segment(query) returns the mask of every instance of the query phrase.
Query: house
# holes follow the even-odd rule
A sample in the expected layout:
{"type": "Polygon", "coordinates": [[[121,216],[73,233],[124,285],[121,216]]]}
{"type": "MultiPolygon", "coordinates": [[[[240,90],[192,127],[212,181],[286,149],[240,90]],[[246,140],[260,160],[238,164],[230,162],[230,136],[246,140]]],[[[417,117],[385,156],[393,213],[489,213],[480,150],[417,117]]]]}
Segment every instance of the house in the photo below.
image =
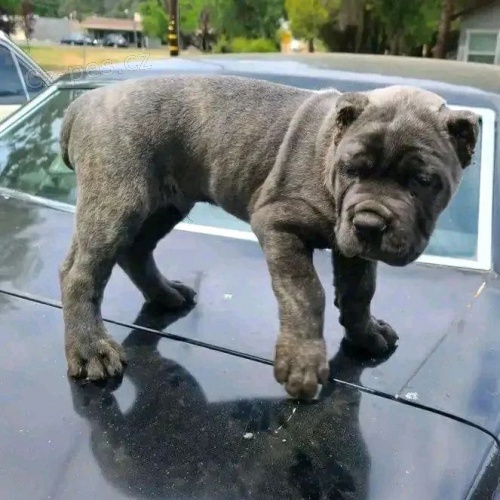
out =
{"type": "MultiPolygon", "coordinates": [[[[110,18],[91,16],[84,19],[80,22],[73,18],[50,18],[35,16],[34,31],[32,37],[32,42],[43,43],[58,43],[65,36],[75,33],[86,33],[92,38],[100,40],[109,34],[122,34],[128,41],[131,47],[145,47],[152,48],[161,46],[161,39],[153,37],[147,37],[143,32],[142,19],[137,12],[132,19],[118,18],[110,18]]],[[[12,37],[17,43],[24,43],[26,40],[22,29],[18,26],[12,37]]]]}
{"type": "Polygon", "coordinates": [[[500,64],[500,0],[490,2],[486,2],[484,7],[466,12],[461,15],[461,24],[457,56],[458,60],[470,62],[476,62],[492,64],[500,64]]]}
{"type": "MultiPolygon", "coordinates": [[[[35,20],[33,33],[31,37],[31,41],[38,43],[58,43],[62,37],[70,35],[71,33],[80,31],[78,21],[67,18],[55,18],[35,16],[35,20]]],[[[17,25],[11,37],[16,43],[26,43],[26,38],[20,24],[20,20],[18,20],[17,25]]]]}
{"type": "Polygon", "coordinates": [[[121,34],[127,39],[131,46],[137,46],[137,47],[157,45],[155,42],[159,45],[159,41],[148,39],[143,33],[142,19],[139,14],[135,13],[132,19],[116,18],[109,18],[93,16],[87,17],[80,23],[81,27],[91,38],[99,40],[110,34],[121,34]]]}

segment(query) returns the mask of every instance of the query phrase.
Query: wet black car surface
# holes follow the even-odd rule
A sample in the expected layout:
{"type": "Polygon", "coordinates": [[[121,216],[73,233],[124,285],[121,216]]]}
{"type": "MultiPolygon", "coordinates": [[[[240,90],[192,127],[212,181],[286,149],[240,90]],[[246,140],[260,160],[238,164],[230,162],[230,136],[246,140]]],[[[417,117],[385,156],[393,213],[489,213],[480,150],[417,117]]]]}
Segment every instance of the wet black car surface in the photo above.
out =
{"type": "MultiPolygon", "coordinates": [[[[500,348],[497,326],[500,315],[500,287],[495,264],[491,271],[471,271],[415,263],[403,270],[381,265],[373,313],[391,323],[401,336],[398,349],[385,361],[362,360],[342,344],[337,311],[333,308],[331,263],[328,252],[318,252],[314,260],[329,300],[325,330],[333,378],[311,405],[293,402],[273,379],[271,363],[278,324],[276,304],[262,254],[257,242],[177,230],[160,244],[155,255],[164,274],[193,286],[199,294],[197,307],[176,317],[143,305],[142,297],[119,268],[115,269],[105,293],[103,311],[110,333],[126,347],[129,363],[123,380],[99,385],[70,381],[66,375],[57,267],[66,254],[73,227],[72,212],[0,193],[0,339],[0,489],[3,498],[21,499],[42,498],[197,498],[426,499],[493,498],[499,480],[500,348]]],[[[172,71],[243,73],[242,67],[251,68],[250,73],[293,84],[314,76],[314,66],[301,74],[293,64],[289,72],[261,64],[236,61],[233,69],[214,63],[178,60],[151,64],[148,74],[172,71]]],[[[497,97],[484,91],[441,85],[444,94],[467,105],[497,107],[497,97]]],[[[374,83],[333,71],[315,79],[318,86],[369,88],[374,83]]],[[[71,74],[60,81],[73,86],[94,86],[113,79],[104,73],[81,78],[71,74]]],[[[129,77],[118,68],[112,74],[117,78],[129,77]]]]}
{"type": "MultiPolygon", "coordinates": [[[[118,388],[80,385],[66,379],[62,353],[62,311],[18,298],[2,295],[0,301],[3,321],[10,326],[0,354],[2,392],[0,470],[3,498],[271,498],[465,498],[473,486],[479,463],[494,459],[498,449],[493,439],[480,430],[439,415],[379,397],[342,384],[331,384],[315,405],[299,405],[288,401],[280,387],[273,383],[271,366],[157,336],[146,331],[108,325],[111,334],[125,345],[129,361],[126,377],[118,388]]],[[[332,368],[340,378],[344,373],[355,382],[364,370],[342,350],[331,359],[332,368]]],[[[171,317],[150,319],[147,310],[139,321],[153,328],[165,325],[171,317]]],[[[490,492],[494,482],[482,493],[490,492]]]]}

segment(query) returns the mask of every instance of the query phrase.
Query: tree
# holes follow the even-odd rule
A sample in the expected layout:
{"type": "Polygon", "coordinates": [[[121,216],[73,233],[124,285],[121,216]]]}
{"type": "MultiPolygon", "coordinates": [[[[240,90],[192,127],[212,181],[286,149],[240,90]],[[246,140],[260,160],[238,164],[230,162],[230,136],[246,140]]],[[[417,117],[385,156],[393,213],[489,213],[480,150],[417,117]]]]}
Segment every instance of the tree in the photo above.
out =
{"type": "Polygon", "coordinates": [[[439,23],[437,38],[436,44],[433,51],[433,56],[436,58],[444,58],[446,54],[445,55],[446,40],[450,31],[451,24],[452,20],[452,16],[454,12],[454,0],[442,0],[441,5],[441,15],[439,23]]]}
{"type": "Polygon", "coordinates": [[[239,36],[243,36],[244,30],[242,23],[237,15],[238,7],[235,0],[209,0],[207,3],[207,7],[210,13],[212,25],[219,35],[223,35],[229,38],[239,36]]]}
{"type": "Polygon", "coordinates": [[[137,2],[134,0],[104,0],[103,4],[106,17],[123,18],[130,18],[133,14],[137,7],[136,6],[137,2]]]}
{"type": "Polygon", "coordinates": [[[283,0],[207,0],[204,5],[209,10],[212,27],[219,33],[223,34],[229,38],[239,37],[252,38],[274,38],[279,25],[279,20],[285,13],[283,0]]]}
{"type": "Polygon", "coordinates": [[[371,0],[371,7],[373,8],[374,14],[382,23],[387,36],[390,53],[396,55],[406,52],[407,48],[419,44],[427,42],[437,27],[439,15],[439,0],[421,0],[417,2],[395,2],[392,0],[371,0]]]}
{"type": "Polygon", "coordinates": [[[285,13],[283,0],[238,0],[232,2],[234,6],[232,12],[234,19],[231,24],[238,29],[234,36],[241,36],[249,38],[274,38],[279,26],[279,19],[283,17],[285,13]]]}
{"type": "Polygon", "coordinates": [[[33,0],[21,0],[19,9],[20,11],[20,24],[26,39],[29,43],[29,41],[33,35],[35,22],[33,0]]]}
{"type": "Polygon", "coordinates": [[[147,0],[138,4],[138,9],[142,19],[144,33],[148,36],[155,37],[165,40],[168,32],[168,15],[160,1],[162,0],[147,0]]]}
{"type": "Polygon", "coordinates": [[[314,39],[318,37],[322,26],[329,20],[330,11],[339,7],[339,0],[285,0],[285,6],[291,25],[292,32],[298,37],[305,38],[308,42],[308,48],[309,52],[314,52],[314,39]]]}
{"type": "Polygon", "coordinates": [[[32,2],[33,6],[33,13],[39,16],[44,17],[58,17],[58,12],[60,4],[60,0],[44,0],[32,2]]]}
{"type": "Polygon", "coordinates": [[[199,25],[199,18],[201,13],[212,2],[205,0],[180,0],[179,11],[180,18],[179,21],[179,28],[185,33],[192,33],[198,29],[199,25]]]}
{"type": "Polygon", "coordinates": [[[76,17],[81,19],[92,14],[101,15],[105,15],[106,11],[104,4],[104,0],[60,0],[60,5],[58,10],[59,16],[68,16],[76,14],[76,17]]]}
{"type": "Polygon", "coordinates": [[[10,35],[12,34],[15,28],[15,16],[18,10],[19,4],[19,0],[2,0],[2,4],[0,6],[0,30],[4,32],[5,34],[10,35]]]}
{"type": "Polygon", "coordinates": [[[204,8],[201,13],[199,17],[200,32],[201,42],[201,49],[204,53],[211,50],[210,45],[210,12],[208,8],[204,8]]]}

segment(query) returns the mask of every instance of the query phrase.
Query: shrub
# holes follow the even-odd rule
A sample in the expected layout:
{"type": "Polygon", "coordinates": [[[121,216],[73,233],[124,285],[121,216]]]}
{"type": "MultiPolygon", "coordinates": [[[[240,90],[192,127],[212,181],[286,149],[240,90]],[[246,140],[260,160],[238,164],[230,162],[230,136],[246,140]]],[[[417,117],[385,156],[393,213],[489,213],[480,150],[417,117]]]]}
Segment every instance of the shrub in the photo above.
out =
{"type": "Polygon", "coordinates": [[[231,48],[230,43],[228,39],[225,35],[222,35],[218,37],[217,41],[214,45],[213,48],[213,52],[218,53],[226,53],[231,52],[231,48]]]}
{"type": "Polygon", "coordinates": [[[276,42],[270,39],[261,38],[255,39],[249,39],[242,37],[237,37],[229,41],[225,36],[221,36],[214,47],[214,52],[221,53],[233,52],[234,53],[251,53],[276,52],[279,50],[276,42]]]}
{"type": "Polygon", "coordinates": [[[279,49],[279,45],[274,41],[270,39],[259,38],[251,41],[250,48],[250,52],[277,52],[279,49]]]}
{"type": "Polygon", "coordinates": [[[276,43],[272,40],[263,38],[251,39],[240,37],[235,37],[231,42],[231,52],[240,53],[273,52],[277,51],[276,43]]]}

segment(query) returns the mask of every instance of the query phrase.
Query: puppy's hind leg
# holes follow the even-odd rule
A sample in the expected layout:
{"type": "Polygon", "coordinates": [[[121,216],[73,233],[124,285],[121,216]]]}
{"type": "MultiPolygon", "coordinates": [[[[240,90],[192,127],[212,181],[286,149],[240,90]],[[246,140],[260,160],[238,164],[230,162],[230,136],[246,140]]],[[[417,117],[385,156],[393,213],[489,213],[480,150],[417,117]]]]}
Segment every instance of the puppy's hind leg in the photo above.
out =
{"type": "Polygon", "coordinates": [[[178,309],[193,303],[196,292],[182,283],[175,281],[170,281],[164,277],[158,269],[153,256],[154,251],[159,241],[169,233],[191,210],[194,204],[189,204],[181,210],[171,205],[160,208],[149,216],[143,223],[132,244],[121,252],[118,257],[118,263],[137,287],[142,293],[146,301],[159,304],[167,309],[173,310],[178,309]]]}
{"type": "Polygon", "coordinates": [[[96,182],[89,190],[82,189],[77,203],[76,218],[76,229],[70,251],[59,271],[61,289],[65,330],[65,347],[69,376],[86,377],[95,380],[121,374],[125,360],[124,349],[107,334],[101,315],[101,305],[104,291],[120,249],[128,245],[139,229],[147,214],[146,208],[136,191],[129,193],[133,203],[121,203],[101,190],[96,182]]]}

